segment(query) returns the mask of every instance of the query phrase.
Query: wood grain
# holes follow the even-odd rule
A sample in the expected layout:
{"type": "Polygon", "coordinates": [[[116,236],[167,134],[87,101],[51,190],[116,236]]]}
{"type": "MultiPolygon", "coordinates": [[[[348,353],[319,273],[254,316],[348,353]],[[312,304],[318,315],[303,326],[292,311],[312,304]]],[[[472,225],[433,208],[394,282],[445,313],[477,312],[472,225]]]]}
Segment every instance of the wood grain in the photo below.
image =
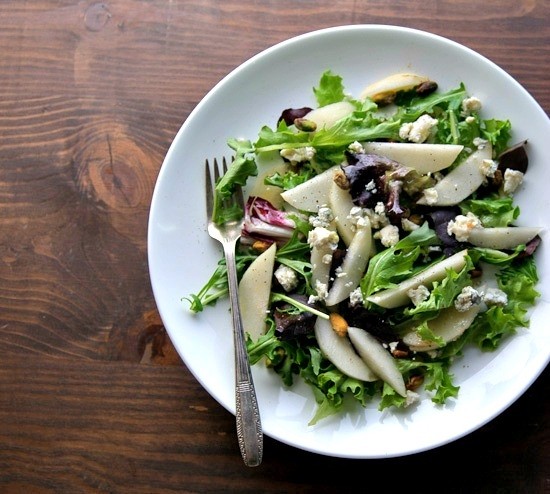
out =
{"type": "Polygon", "coordinates": [[[102,2],[66,0],[1,1],[0,7],[0,342],[3,348],[0,371],[0,493],[106,492],[119,493],[208,492],[343,492],[357,478],[381,477],[390,487],[411,490],[411,479],[422,479],[422,492],[444,488],[449,492],[550,492],[549,375],[547,370],[519,401],[484,428],[450,445],[412,457],[362,462],[329,458],[307,453],[267,438],[263,465],[256,469],[245,469],[239,456],[233,417],[206,393],[182,363],[171,344],[157,312],[149,282],[147,259],[147,219],[155,180],[168,147],[183,121],[212,86],[243,61],[276,43],[304,32],[337,25],[369,23],[398,25],[432,31],[473,48],[509,72],[534,96],[548,114],[550,105],[547,75],[550,64],[550,3],[546,0],[311,1],[269,0],[115,0],[102,2]],[[449,486],[448,463],[463,465],[449,486]]]}

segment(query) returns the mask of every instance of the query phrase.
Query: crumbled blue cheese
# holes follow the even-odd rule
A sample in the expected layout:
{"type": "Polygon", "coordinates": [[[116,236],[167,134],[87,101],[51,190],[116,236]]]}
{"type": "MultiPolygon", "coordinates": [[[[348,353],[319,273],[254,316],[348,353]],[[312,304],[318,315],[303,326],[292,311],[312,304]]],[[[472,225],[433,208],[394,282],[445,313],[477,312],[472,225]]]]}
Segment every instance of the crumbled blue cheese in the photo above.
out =
{"type": "Polygon", "coordinates": [[[463,112],[467,115],[473,112],[476,112],[482,109],[482,103],[480,99],[474,96],[471,97],[465,98],[462,102],[462,108],[463,112]]]}
{"type": "Polygon", "coordinates": [[[363,295],[360,287],[358,287],[350,293],[349,302],[352,307],[359,306],[357,305],[362,305],[364,301],[363,295]]]}
{"type": "Polygon", "coordinates": [[[505,171],[504,175],[503,192],[508,195],[512,195],[523,182],[524,175],[521,171],[508,168],[505,171]]]}
{"type": "Polygon", "coordinates": [[[348,148],[351,151],[357,154],[364,154],[365,152],[365,150],[362,144],[357,141],[355,141],[349,145],[348,148]]]}
{"type": "Polygon", "coordinates": [[[468,311],[470,309],[475,305],[481,304],[482,299],[480,293],[476,289],[471,286],[467,286],[462,289],[461,293],[457,296],[454,302],[454,305],[457,311],[462,312],[468,311]]]}
{"type": "Polygon", "coordinates": [[[290,292],[297,287],[299,280],[297,275],[295,271],[289,267],[281,264],[275,271],[274,275],[277,280],[281,285],[286,292],[290,292]]]}
{"type": "Polygon", "coordinates": [[[478,217],[469,211],[466,215],[457,215],[454,220],[449,221],[447,228],[447,233],[450,235],[454,235],[456,239],[460,242],[464,242],[468,241],[469,237],[471,231],[475,228],[481,227],[481,223],[478,217]]]}
{"type": "Polygon", "coordinates": [[[372,192],[374,195],[377,191],[376,185],[374,181],[375,180],[372,180],[366,184],[365,188],[368,192],[372,192]]]}
{"type": "Polygon", "coordinates": [[[311,215],[309,218],[309,223],[314,227],[319,227],[328,228],[334,219],[334,215],[332,209],[326,205],[318,206],[318,211],[317,215],[311,215]]]}
{"type": "Polygon", "coordinates": [[[325,283],[323,283],[316,279],[314,288],[317,294],[318,295],[311,295],[308,300],[308,303],[312,304],[318,301],[322,301],[325,300],[328,295],[328,285],[325,283]]]}
{"type": "Polygon", "coordinates": [[[422,284],[415,288],[412,288],[407,291],[407,295],[411,300],[416,307],[429,298],[430,294],[430,290],[426,286],[422,284]]]}
{"type": "Polygon", "coordinates": [[[386,209],[384,203],[380,201],[376,204],[374,209],[366,208],[366,216],[369,218],[372,228],[379,229],[385,226],[389,225],[389,219],[386,214],[386,209]]]}
{"type": "Polygon", "coordinates": [[[507,294],[503,291],[497,288],[486,288],[481,294],[483,302],[484,302],[489,306],[497,305],[498,306],[504,306],[508,303],[508,299],[507,294]]]}
{"type": "Polygon", "coordinates": [[[381,243],[386,247],[391,247],[395,245],[395,244],[399,242],[399,230],[397,226],[389,224],[385,226],[374,234],[372,238],[380,239],[381,243]]]}
{"type": "Polygon", "coordinates": [[[385,206],[383,202],[378,202],[374,209],[367,208],[363,208],[356,206],[352,207],[348,215],[348,218],[352,224],[360,227],[366,224],[365,218],[368,218],[370,224],[373,229],[379,229],[389,224],[389,220],[386,214],[385,206]]]}
{"type": "Polygon", "coordinates": [[[292,163],[290,164],[295,164],[303,162],[309,161],[315,156],[316,150],[313,146],[307,146],[306,147],[291,149],[282,149],[280,152],[280,156],[286,159],[292,163]]]}
{"type": "Polygon", "coordinates": [[[427,205],[432,205],[437,203],[438,199],[438,193],[436,189],[432,187],[431,187],[429,188],[428,188],[423,191],[423,195],[427,205]]]}
{"type": "Polygon", "coordinates": [[[347,276],[347,273],[342,270],[342,266],[338,266],[335,271],[335,275],[337,278],[347,276]]]}
{"type": "Polygon", "coordinates": [[[488,143],[488,141],[479,137],[475,137],[473,141],[474,147],[475,145],[478,150],[484,149],[488,143]]]}
{"type": "Polygon", "coordinates": [[[417,393],[411,390],[407,390],[406,392],[406,396],[404,406],[408,407],[412,405],[420,400],[420,395],[417,393]]]}
{"type": "Polygon", "coordinates": [[[430,137],[432,130],[438,125],[438,120],[426,114],[424,114],[418,118],[415,122],[402,124],[399,130],[399,135],[401,139],[417,143],[423,143],[430,137]]]}
{"type": "Polygon", "coordinates": [[[486,177],[491,178],[493,178],[498,167],[498,165],[494,160],[490,159],[485,159],[481,161],[480,169],[481,173],[486,177]]]}
{"type": "Polygon", "coordinates": [[[334,231],[323,227],[316,227],[308,233],[308,243],[312,248],[314,247],[320,249],[325,248],[329,250],[335,250],[338,244],[339,238],[338,234],[334,231]]]}

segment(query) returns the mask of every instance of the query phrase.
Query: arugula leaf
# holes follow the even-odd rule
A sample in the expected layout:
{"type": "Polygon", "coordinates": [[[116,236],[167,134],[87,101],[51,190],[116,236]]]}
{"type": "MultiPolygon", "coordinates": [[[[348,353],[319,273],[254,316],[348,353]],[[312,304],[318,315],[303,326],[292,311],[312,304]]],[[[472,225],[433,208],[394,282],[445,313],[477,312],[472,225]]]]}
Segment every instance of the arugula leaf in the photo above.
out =
{"type": "Polygon", "coordinates": [[[415,230],[401,240],[394,246],[380,252],[369,261],[367,272],[362,279],[360,284],[364,299],[378,290],[393,287],[397,283],[413,273],[414,269],[414,263],[423,252],[423,247],[436,244],[438,241],[437,236],[434,231],[430,229],[427,222],[419,228],[415,230]]]}
{"type": "Polygon", "coordinates": [[[241,218],[243,214],[241,208],[235,205],[230,206],[224,203],[234,192],[237,185],[244,186],[250,176],[257,176],[257,168],[253,153],[253,148],[250,141],[232,139],[227,142],[235,151],[235,157],[228,169],[219,179],[216,184],[214,193],[213,210],[212,214],[214,222],[221,224],[231,220],[235,220],[241,218]]]}
{"type": "Polygon", "coordinates": [[[426,113],[430,114],[434,113],[435,109],[444,110],[455,110],[460,109],[463,99],[467,97],[467,93],[464,84],[461,83],[459,87],[455,88],[444,93],[435,92],[426,97],[417,97],[412,99],[409,105],[400,107],[394,116],[394,120],[400,120],[403,122],[411,122],[416,120],[422,115],[426,113]]]}
{"type": "Polygon", "coordinates": [[[517,258],[520,253],[524,251],[526,245],[519,245],[510,253],[495,249],[475,247],[469,249],[469,254],[475,262],[483,261],[489,264],[509,264],[513,259],[517,258]]]}
{"type": "MultiPolygon", "coordinates": [[[[201,312],[205,306],[214,305],[218,299],[224,298],[229,294],[227,275],[227,269],[224,257],[218,263],[217,267],[209,279],[197,294],[191,294],[187,297],[181,298],[191,304],[189,308],[193,313],[201,312]]],[[[238,254],[236,257],[236,264],[238,276],[242,276],[247,267],[256,257],[255,255],[245,254],[238,254]]]]}

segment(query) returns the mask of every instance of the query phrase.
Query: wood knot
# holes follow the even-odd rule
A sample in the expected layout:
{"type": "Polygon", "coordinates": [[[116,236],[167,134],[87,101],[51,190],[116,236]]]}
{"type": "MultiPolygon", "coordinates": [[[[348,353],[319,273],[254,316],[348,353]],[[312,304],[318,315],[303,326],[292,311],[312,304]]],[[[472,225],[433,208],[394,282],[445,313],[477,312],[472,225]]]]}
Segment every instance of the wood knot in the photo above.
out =
{"type": "Polygon", "coordinates": [[[148,204],[152,187],[146,173],[148,158],[132,140],[120,131],[109,129],[108,133],[99,132],[83,137],[80,148],[75,155],[74,162],[77,186],[81,192],[85,194],[86,198],[103,205],[108,209],[122,211],[148,204]]]}
{"type": "Polygon", "coordinates": [[[86,10],[84,16],[84,21],[85,25],[88,30],[96,32],[101,30],[105,27],[112,15],[109,10],[105,3],[92,3],[86,10]]]}

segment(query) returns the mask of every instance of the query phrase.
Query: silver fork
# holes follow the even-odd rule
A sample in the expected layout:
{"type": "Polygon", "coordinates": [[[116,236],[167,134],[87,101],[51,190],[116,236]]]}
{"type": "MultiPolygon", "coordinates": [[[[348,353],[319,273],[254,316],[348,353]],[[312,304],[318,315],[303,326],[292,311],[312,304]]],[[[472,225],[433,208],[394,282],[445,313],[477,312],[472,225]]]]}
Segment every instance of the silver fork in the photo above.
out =
{"type": "MultiPolygon", "coordinates": [[[[240,237],[244,219],[232,220],[220,225],[215,223],[212,218],[214,205],[215,183],[221,177],[218,161],[214,159],[214,176],[213,181],[209,163],[206,159],[205,169],[208,232],[211,237],[217,240],[222,244],[226,261],[234,338],[236,395],[236,424],[238,441],[242,457],[247,466],[257,466],[262,462],[263,448],[263,435],[258,405],[246,347],[244,331],[239,308],[237,275],[235,259],[235,250],[237,241],[240,237]]],[[[240,185],[231,198],[227,200],[231,205],[237,204],[244,209],[243,194],[240,185]]],[[[227,170],[227,162],[223,157],[223,175],[227,170]]]]}

